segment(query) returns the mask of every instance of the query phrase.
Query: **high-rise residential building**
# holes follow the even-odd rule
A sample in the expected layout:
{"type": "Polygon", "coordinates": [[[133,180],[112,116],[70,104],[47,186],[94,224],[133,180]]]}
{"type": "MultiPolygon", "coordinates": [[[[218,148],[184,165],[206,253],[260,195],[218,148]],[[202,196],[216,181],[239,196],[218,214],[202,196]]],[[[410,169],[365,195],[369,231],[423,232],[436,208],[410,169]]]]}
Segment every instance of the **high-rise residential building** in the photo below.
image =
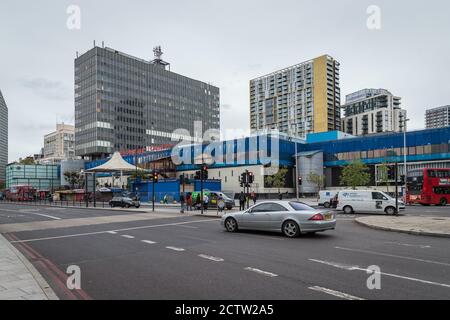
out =
{"type": "Polygon", "coordinates": [[[362,135],[386,132],[403,132],[406,128],[406,118],[407,114],[406,110],[401,109],[401,98],[394,95],[386,89],[363,89],[346,96],[346,101],[342,108],[344,111],[344,116],[342,120],[341,130],[346,133],[357,136],[362,135]]]}
{"type": "Polygon", "coordinates": [[[185,139],[194,136],[194,121],[202,121],[203,132],[209,129],[220,129],[220,93],[218,88],[210,84],[192,79],[170,71],[170,65],[161,59],[162,52],[160,47],[154,48],[155,60],[149,61],[137,58],[113,49],[97,46],[75,59],[75,152],[77,156],[94,159],[105,157],[116,151],[151,148],[163,144],[177,144],[172,139],[185,139]],[[186,129],[190,134],[173,134],[175,129],[186,129]]]}
{"type": "Polygon", "coordinates": [[[259,77],[250,81],[250,127],[253,132],[261,132],[276,129],[283,133],[304,138],[309,133],[313,133],[340,130],[340,106],[339,63],[330,56],[326,55],[259,77]]]}
{"type": "Polygon", "coordinates": [[[56,125],[56,131],[53,132],[44,136],[43,158],[38,162],[42,163],[53,164],[59,163],[63,160],[68,159],[73,159],[75,156],[75,131],[74,126],[62,123],[56,125]]]}
{"type": "Polygon", "coordinates": [[[0,89],[0,183],[5,182],[6,176],[6,166],[8,162],[8,109],[5,101],[2,94],[0,89]]]}
{"type": "Polygon", "coordinates": [[[443,127],[450,126],[450,105],[448,105],[425,110],[427,111],[426,112],[426,128],[439,128],[443,127]]]}

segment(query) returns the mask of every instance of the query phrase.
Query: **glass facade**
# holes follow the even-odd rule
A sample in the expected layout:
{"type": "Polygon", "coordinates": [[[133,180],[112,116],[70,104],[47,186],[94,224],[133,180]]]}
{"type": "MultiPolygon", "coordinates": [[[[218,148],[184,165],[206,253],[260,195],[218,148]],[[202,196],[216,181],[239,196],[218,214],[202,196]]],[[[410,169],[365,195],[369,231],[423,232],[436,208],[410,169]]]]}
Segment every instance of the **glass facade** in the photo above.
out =
{"type": "Polygon", "coordinates": [[[8,162],[8,110],[5,101],[0,90],[0,182],[5,181],[6,176],[5,172],[6,166],[8,162]]]}
{"type": "Polygon", "coordinates": [[[173,131],[177,129],[187,129],[191,136],[194,136],[194,121],[202,121],[203,131],[210,129],[220,129],[219,88],[206,83],[191,79],[167,70],[165,65],[136,58],[109,48],[95,47],[75,60],[75,147],[77,156],[88,156],[94,159],[101,158],[116,151],[139,149],[162,144],[172,143],[173,131]]]}
{"type": "Polygon", "coordinates": [[[6,173],[6,187],[10,188],[11,186],[26,185],[34,186],[33,187],[38,190],[54,190],[60,187],[60,169],[58,165],[31,165],[11,164],[7,166],[6,173]]]}

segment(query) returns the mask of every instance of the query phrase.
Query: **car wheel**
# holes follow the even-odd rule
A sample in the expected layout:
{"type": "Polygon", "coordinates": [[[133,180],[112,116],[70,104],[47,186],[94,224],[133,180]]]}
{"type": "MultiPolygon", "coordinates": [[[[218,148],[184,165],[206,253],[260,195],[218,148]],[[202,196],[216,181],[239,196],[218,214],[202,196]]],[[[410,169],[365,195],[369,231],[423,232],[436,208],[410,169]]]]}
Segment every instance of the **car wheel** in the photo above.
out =
{"type": "Polygon", "coordinates": [[[137,209],[141,207],[138,205],[136,205],[135,208],[137,208],[137,209]]]}
{"type": "Polygon", "coordinates": [[[236,232],[238,230],[238,226],[236,220],[233,218],[227,218],[225,221],[225,227],[228,232],[236,232]]]}
{"type": "Polygon", "coordinates": [[[330,207],[330,203],[329,202],[325,202],[324,205],[325,208],[329,208],[330,207]]]}
{"type": "Polygon", "coordinates": [[[111,202],[110,207],[113,208],[114,208],[114,206],[111,202]]]}
{"type": "Polygon", "coordinates": [[[440,201],[440,205],[445,206],[447,205],[447,199],[445,198],[441,198],[440,201]]]}
{"type": "Polygon", "coordinates": [[[344,213],[347,214],[352,214],[353,212],[353,208],[350,206],[345,206],[343,209],[344,213]]]}
{"type": "Polygon", "coordinates": [[[385,210],[386,214],[389,215],[394,215],[396,213],[396,209],[394,207],[390,206],[391,207],[387,207],[385,210]]]}
{"type": "Polygon", "coordinates": [[[130,208],[130,204],[126,204],[125,206],[126,208],[130,208]]]}
{"type": "Polygon", "coordinates": [[[284,235],[290,238],[294,238],[299,236],[300,233],[300,229],[298,225],[295,221],[289,220],[284,222],[282,227],[282,231],[284,235]]]}

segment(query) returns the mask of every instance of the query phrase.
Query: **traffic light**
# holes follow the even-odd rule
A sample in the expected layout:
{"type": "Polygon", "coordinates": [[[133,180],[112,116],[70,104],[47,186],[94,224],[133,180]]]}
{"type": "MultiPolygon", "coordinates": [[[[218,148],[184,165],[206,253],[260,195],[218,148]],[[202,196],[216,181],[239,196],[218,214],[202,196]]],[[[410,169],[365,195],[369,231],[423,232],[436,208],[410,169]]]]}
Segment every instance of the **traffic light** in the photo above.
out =
{"type": "Polygon", "coordinates": [[[153,182],[157,183],[158,182],[158,178],[159,176],[157,172],[153,172],[152,174],[152,178],[153,182]]]}
{"type": "Polygon", "coordinates": [[[254,176],[253,172],[248,172],[248,184],[252,184],[254,181],[254,176]]]}
{"type": "Polygon", "coordinates": [[[242,187],[246,186],[247,182],[247,174],[248,173],[244,172],[240,175],[239,179],[240,183],[241,188],[242,187]]]}
{"type": "Polygon", "coordinates": [[[207,180],[208,178],[208,166],[204,165],[203,167],[202,165],[203,176],[203,180],[207,180]]]}
{"type": "Polygon", "coordinates": [[[388,180],[394,180],[395,178],[395,166],[393,165],[388,165],[387,168],[387,176],[388,180]]]}
{"type": "Polygon", "coordinates": [[[298,185],[301,186],[302,184],[302,177],[298,177],[298,185]]]}
{"type": "Polygon", "coordinates": [[[185,176],[186,175],[182,174],[180,176],[180,183],[181,185],[185,184],[185,176]]]}

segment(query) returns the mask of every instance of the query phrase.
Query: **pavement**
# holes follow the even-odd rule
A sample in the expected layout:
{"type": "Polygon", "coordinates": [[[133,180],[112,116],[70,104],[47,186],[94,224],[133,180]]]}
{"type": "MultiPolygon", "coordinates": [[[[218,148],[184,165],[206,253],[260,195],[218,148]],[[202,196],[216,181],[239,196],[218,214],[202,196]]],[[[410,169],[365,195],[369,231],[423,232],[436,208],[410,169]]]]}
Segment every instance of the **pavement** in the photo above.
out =
{"type": "MultiPolygon", "coordinates": [[[[224,232],[217,217],[204,217],[161,211],[146,215],[144,220],[133,217],[141,214],[103,210],[16,206],[0,204],[0,226],[6,239],[29,260],[60,299],[249,299],[254,300],[277,299],[345,299],[349,300],[370,299],[450,299],[450,253],[448,240],[441,237],[427,237],[374,229],[356,223],[355,219],[373,217],[369,215],[338,215],[337,230],[289,239],[280,234],[254,231],[224,232]],[[81,290],[68,290],[65,284],[67,278],[66,269],[75,265],[81,269],[81,290]],[[373,266],[380,267],[380,289],[371,289],[366,285],[373,266]],[[18,224],[25,224],[28,230],[14,229],[18,224]]],[[[407,214],[419,217],[426,214],[421,207],[408,207],[407,214]]],[[[428,217],[437,213],[449,217],[448,208],[435,207],[428,217]]]]}
{"type": "Polygon", "coordinates": [[[360,217],[355,219],[356,222],[365,226],[377,229],[391,231],[401,232],[413,234],[444,237],[450,237],[450,218],[446,217],[409,216],[370,216],[366,217],[360,217]]]}
{"type": "Polygon", "coordinates": [[[30,262],[13,246],[0,234],[0,300],[57,300],[58,298],[48,284],[36,270],[30,262]]]}

